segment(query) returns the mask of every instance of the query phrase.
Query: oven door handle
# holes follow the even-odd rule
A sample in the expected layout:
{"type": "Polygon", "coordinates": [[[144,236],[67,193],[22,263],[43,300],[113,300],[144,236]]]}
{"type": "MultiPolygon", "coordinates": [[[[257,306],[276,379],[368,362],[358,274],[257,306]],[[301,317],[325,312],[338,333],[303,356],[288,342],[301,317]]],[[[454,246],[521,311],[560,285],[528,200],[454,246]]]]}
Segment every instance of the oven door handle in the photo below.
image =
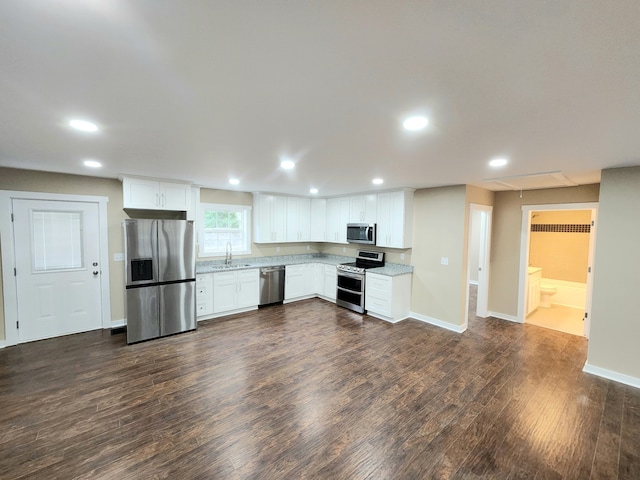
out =
{"type": "Polygon", "coordinates": [[[362,280],[364,283],[365,277],[365,275],[359,274],[352,274],[347,272],[339,271],[338,274],[338,276],[342,276],[359,280],[362,280]]]}
{"type": "Polygon", "coordinates": [[[356,295],[363,295],[364,293],[364,291],[359,291],[347,289],[339,286],[338,285],[337,290],[347,292],[356,295]]]}

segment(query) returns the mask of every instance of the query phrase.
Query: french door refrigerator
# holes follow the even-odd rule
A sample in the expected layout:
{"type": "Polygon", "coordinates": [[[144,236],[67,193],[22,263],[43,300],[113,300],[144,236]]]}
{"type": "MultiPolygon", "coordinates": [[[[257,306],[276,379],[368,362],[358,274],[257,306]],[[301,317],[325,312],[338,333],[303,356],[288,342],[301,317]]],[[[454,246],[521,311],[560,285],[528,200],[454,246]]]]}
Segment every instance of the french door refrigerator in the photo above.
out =
{"type": "Polygon", "coordinates": [[[196,329],[195,298],[195,254],[193,221],[179,220],[129,219],[124,221],[126,276],[127,343],[130,344],[150,339],[196,329]]]}

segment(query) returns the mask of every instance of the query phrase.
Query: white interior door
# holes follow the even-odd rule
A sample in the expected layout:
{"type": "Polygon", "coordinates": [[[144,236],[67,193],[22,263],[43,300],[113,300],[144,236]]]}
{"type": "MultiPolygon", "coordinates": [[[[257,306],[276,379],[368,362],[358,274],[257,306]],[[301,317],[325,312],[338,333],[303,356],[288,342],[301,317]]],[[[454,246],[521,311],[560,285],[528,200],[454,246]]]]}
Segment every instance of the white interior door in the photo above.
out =
{"type": "Polygon", "coordinates": [[[12,203],[15,247],[16,283],[18,307],[19,342],[30,341],[100,328],[102,324],[100,265],[99,207],[94,203],[14,199],[12,203]]]}
{"type": "Polygon", "coordinates": [[[474,237],[469,240],[470,244],[475,241],[478,245],[478,265],[468,265],[469,269],[477,269],[477,301],[476,316],[483,318],[489,317],[488,307],[489,285],[489,270],[491,235],[492,207],[483,205],[470,204],[470,235],[474,237]],[[478,215],[478,223],[471,221],[476,212],[478,215]],[[471,227],[472,223],[477,224],[477,230],[471,227]]]}

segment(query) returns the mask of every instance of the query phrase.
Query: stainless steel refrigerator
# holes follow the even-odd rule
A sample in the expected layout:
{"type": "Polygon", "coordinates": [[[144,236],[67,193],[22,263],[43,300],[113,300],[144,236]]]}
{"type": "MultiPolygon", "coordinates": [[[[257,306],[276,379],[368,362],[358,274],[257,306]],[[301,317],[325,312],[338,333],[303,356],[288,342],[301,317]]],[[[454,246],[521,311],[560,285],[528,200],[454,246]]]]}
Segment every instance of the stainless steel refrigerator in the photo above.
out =
{"type": "Polygon", "coordinates": [[[195,254],[193,221],[176,220],[126,219],[124,223],[126,277],[127,344],[196,329],[195,280],[195,254]]]}

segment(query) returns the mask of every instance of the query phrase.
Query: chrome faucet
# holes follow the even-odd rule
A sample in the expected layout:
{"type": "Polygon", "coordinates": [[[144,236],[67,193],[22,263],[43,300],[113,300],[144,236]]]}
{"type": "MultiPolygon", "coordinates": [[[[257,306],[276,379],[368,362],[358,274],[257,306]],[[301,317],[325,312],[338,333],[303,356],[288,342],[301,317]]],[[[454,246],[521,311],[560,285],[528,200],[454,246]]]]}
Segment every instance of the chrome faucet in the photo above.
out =
{"type": "Polygon", "coordinates": [[[230,242],[227,242],[226,249],[226,256],[225,263],[226,265],[230,265],[232,261],[232,247],[230,242]]]}

